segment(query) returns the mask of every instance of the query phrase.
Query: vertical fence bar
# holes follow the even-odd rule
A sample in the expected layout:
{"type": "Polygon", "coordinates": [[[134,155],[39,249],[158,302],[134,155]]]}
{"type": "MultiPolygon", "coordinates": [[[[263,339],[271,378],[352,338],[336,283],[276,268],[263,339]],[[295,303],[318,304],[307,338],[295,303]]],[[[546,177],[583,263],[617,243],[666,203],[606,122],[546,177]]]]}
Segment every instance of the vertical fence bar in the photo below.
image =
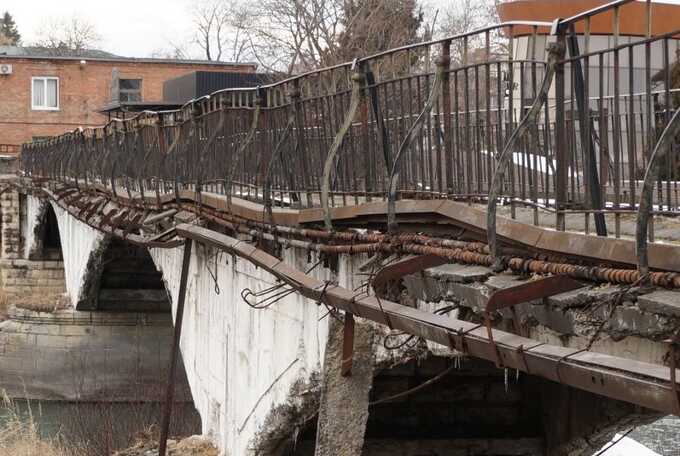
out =
{"type": "MultiPolygon", "coordinates": [[[[579,126],[581,145],[581,150],[584,151],[583,157],[584,161],[584,171],[587,177],[585,181],[586,185],[586,195],[590,197],[589,207],[597,211],[602,210],[602,199],[597,171],[597,165],[594,153],[595,147],[590,130],[590,119],[588,102],[588,80],[584,78],[583,69],[581,63],[579,47],[575,29],[572,24],[569,33],[569,49],[571,57],[575,58],[572,62],[574,77],[574,89],[579,119],[579,126]]],[[[602,212],[595,212],[594,218],[597,236],[607,236],[605,217],[602,212]]],[[[585,38],[586,48],[586,54],[588,53],[590,33],[590,19],[587,17],[585,38]]],[[[586,76],[590,75],[588,69],[589,61],[586,56],[586,76]]]]}
{"type": "MultiPolygon", "coordinates": [[[[621,151],[620,142],[621,132],[620,109],[620,53],[618,48],[620,24],[620,7],[614,7],[613,19],[614,59],[614,82],[613,113],[613,130],[614,176],[614,207],[617,211],[620,206],[621,172],[621,151]]],[[[620,214],[618,211],[614,214],[615,220],[615,234],[616,238],[620,238],[620,214]]]]}
{"type": "MultiPolygon", "coordinates": [[[[564,211],[567,200],[567,169],[568,165],[567,154],[565,112],[565,65],[563,61],[559,61],[556,66],[555,83],[555,148],[556,170],[555,182],[556,188],[556,229],[560,231],[565,231],[565,216],[564,211]]],[[[553,33],[557,33],[557,41],[559,45],[564,46],[566,41],[565,30],[560,29],[558,20],[553,27],[553,33]]]]}
{"type": "MultiPolygon", "coordinates": [[[[646,140],[647,146],[644,152],[645,166],[651,156],[655,142],[654,138],[655,134],[655,129],[653,125],[654,109],[652,96],[651,77],[651,43],[649,39],[652,35],[652,17],[651,0],[646,0],[646,37],[648,40],[645,44],[645,71],[646,93],[646,108],[647,112],[646,119],[647,129],[646,140]]],[[[652,214],[649,218],[648,230],[649,242],[654,242],[654,216],[652,210],[652,214]]]]}
{"type": "MultiPolygon", "coordinates": [[[[452,154],[452,124],[450,74],[451,66],[451,42],[447,40],[443,43],[441,61],[443,67],[442,82],[442,99],[444,130],[444,162],[449,164],[445,167],[446,173],[446,193],[450,194],[454,192],[453,185],[453,177],[455,170],[454,160],[452,154]]],[[[443,167],[443,163],[438,163],[438,167],[443,167]]]]}
{"type": "MultiPolygon", "coordinates": [[[[506,142],[508,141],[513,133],[514,129],[514,53],[515,48],[513,28],[511,24],[509,28],[508,57],[508,73],[509,77],[508,86],[508,127],[506,131],[506,142]]],[[[510,182],[510,200],[511,218],[516,219],[515,196],[515,171],[513,161],[511,161],[509,166],[510,182]]]]}

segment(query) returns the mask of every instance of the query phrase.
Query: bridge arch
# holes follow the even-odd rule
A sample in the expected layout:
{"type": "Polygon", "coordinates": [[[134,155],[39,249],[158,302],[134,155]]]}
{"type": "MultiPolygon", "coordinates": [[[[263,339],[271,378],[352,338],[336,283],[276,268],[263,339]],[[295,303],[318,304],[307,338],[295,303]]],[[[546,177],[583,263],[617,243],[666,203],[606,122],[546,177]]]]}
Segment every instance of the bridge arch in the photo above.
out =
{"type": "Polygon", "coordinates": [[[81,309],[115,312],[170,312],[170,304],[163,280],[162,272],[158,271],[147,248],[141,247],[115,237],[105,236],[96,248],[91,252],[77,307],[81,309]]]}
{"type": "Polygon", "coordinates": [[[63,256],[59,226],[55,212],[51,204],[46,200],[39,200],[32,197],[26,199],[27,222],[31,219],[32,230],[28,226],[25,230],[25,254],[28,260],[62,260],[63,256]]]}

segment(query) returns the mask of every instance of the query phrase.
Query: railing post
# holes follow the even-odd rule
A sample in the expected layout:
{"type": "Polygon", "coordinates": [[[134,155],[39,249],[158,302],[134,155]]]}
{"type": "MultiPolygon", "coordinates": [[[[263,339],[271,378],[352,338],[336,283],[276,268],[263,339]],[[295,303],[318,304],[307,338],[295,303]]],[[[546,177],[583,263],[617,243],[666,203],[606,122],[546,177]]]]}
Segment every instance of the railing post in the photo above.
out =
{"type": "Polygon", "coordinates": [[[501,260],[497,243],[496,222],[496,213],[497,201],[504,179],[505,173],[512,159],[515,146],[518,141],[538,119],[542,106],[546,104],[557,64],[564,58],[564,47],[557,43],[552,43],[549,47],[548,61],[546,67],[546,72],[541,86],[530,108],[522,118],[517,127],[510,136],[498,158],[496,167],[489,190],[487,208],[487,238],[490,254],[494,259],[494,269],[501,270],[505,267],[501,260]]]}
{"type": "MultiPolygon", "coordinates": [[[[442,55],[440,60],[442,69],[442,102],[444,129],[444,154],[443,163],[438,163],[438,169],[443,168],[446,175],[446,193],[450,194],[454,192],[453,185],[453,175],[454,169],[452,153],[452,139],[453,135],[452,128],[451,96],[450,79],[451,57],[451,42],[447,40],[442,45],[442,55]]],[[[442,176],[440,170],[438,177],[441,185],[442,176]]]]}
{"type": "Polygon", "coordinates": [[[374,74],[367,61],[365,64],[365,72],[366,82],[374,116],[379,139],[385,162],[387,173],[392,168],[391,158],[389,136],[380,107],[377,88],[374,74]]]}
{"type": "Polygon", "coordinates": [[[403,157],[412,146],[413,142],[417,139],[425,119],[429,115],[436,99],[439,95],[440,91],[439,87],[442,81],[445,66],[440,58],[436,63],[436,71],[434,80],[427,100],[421,111],[405,135],[401,143],[394,160],[389,179],[389,188],[387,209],[387,227],[389,232],[393,233],[397,231],[396,210],[397,188],[401,170],[401,161],[403,157]]]}
{"type": "MultiPolygon", "coordinates": [[[[585,95],[587,82],[584,81],[583,69],[581,64],[579,46],[574,26],[572,24],[569,29],[569,37],[568,41],[569,55],[575,59],[572,61],[574,78],[574,89],[579,118],[579,128],[581,144],[581,149],[584,151],[586,180],[587,184],[586,190],[590,197],[590,204],[591,208],[598,211],[602,209],[602,198],[595,156],[595,145],[591,133],[591,125],[589,102],[585,95]]],[[[594,219],[598,236],[607,236],[607,230],[604,213],[600,212],[594,212],[594,219]]]]}
{"type": "MultiPolygon", "coordinates": [[[[556,65],[555,74],[555,155],[556,165],[555,188],[556,229],[560,231],[565,231],[565,216],[564,212],[567,202],[567,193],[568,179],[567,172],[568,168],[567,145],[567,137],[565,113],[565,63],[559,60],[556,65]]],[[[564,48],[566,39],[565,31],[560,25],[560,20],[558,19],[554,22],[552,33],[557,36],[557,41],[558,45],[564,48]]]]}
{"type": "Polygon", "coordinates": [[[352,65],[354,72],[352,75],[352,88],[350,104],[345,115],[344,121],[336,135],[324,163],[321,193],[321,202],[324,214],[325,229],[333,231],[332,218],[329,197],[331,197],[331,181],[330,177],[336,157],[342,145],[345,136],[350,129],[355,116],[361,102],[362,102],[365,85],[365,75],[363,72],[363,67],[358,67],[356,62],[352,65]]]}
{"type": "Polygon", "coordinates": [[[647,236],[651,218],[652,216],[651,212],[653,207],[653,193],[654,185],[658,178],[660,165],[663,160],[671,149],[672,144],[674,140],[680,133],[680,110],[676,110],[673,116],[666,126],[651,155],[646,171],[640,194],[639,206],[636,225],[636,245],[638,261],[638,270],[641,278],[649,276],[649,267],[647,243],[647,236]]]}
{"type": "MultiPolygon", "coordinates": [[[[294,109],[295,127],[297,134],[297,141],[299,149],[299,153],[302,169],[301,178],[303,189],[306,193],[307,207],[312,207],[313,203],[312,196],[309,185],[310,180],[309,167],[309,161],[302,108],[301,99],[302,94],[298,78],[294,82],[294,87],[290,94],[291,103],[294,109]]],[[[300,198],[299,204],[302,206],[302,199],[300,198]]]]}

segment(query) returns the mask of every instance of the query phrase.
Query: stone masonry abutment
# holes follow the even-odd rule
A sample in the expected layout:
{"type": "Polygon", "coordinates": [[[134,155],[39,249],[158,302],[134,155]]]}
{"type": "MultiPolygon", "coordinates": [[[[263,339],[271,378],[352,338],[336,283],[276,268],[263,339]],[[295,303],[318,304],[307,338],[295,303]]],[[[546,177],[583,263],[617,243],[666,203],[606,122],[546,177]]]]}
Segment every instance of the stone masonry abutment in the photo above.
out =
{"type": "MultiPolygon", "coordinates": [[[[7,178],[3,183],[13,184],[0,195],[0,207],[2,211],[0,273],[2,291],[7,307],[4,321],[0,321],[0,385],[10,397],[24,397],[37,400],[84,401],[159,401],[164,387],[169,358],[172,329],[168,298],[161,279],[147,251],[107,237],[79,221],[51,201],[17,185],[17,178],[7,178]]],[[[183,371],[178,379],[177,401],[190,401],[191,397],[183,371]]]]}

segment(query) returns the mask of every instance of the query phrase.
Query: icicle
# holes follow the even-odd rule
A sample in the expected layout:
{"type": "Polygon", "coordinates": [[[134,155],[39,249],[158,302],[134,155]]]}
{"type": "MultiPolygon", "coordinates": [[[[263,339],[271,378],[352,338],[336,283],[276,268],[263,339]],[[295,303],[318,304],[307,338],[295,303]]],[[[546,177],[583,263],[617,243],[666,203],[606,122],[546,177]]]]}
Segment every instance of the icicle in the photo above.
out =
{"type": "Polygon", "coordinates": [[[519,379],[520,373],[519,369],[516,369],[515,382],[518,383],[519,379]]]}
{"type": "Polygon", "coordinates": [[[504,370],[504,379],[505,391],[507,394],[509,389],[508,378],[508,370],[506,367],[504,370]]]}

